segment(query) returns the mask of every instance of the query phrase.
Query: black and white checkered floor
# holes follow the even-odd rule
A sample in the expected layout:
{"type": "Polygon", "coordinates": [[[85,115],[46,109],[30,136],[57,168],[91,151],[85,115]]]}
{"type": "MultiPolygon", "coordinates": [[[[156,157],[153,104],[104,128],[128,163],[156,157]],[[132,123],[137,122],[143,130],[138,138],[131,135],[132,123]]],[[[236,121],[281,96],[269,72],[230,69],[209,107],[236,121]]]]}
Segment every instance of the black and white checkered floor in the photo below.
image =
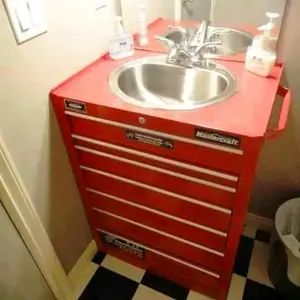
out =
{"type": "MultiPolygon", "coordinates": [[[[84,300],[163,300],[171,299],[204,300],[211,299],[180,286],[173,282],[166,280],[134,266],[130,265],[104,253],[98,253],[94,258],[93,262],[99,265],[96,272],[79,299],[84,300]]],[[[228,300],[277,300],[281,298],[275,290],[268,277],[267,270],[267,265],[269,253],[269,247],[270,235],[267,231],[257,230],[253,227],[245,227],[244,235],[241,238],[230,289],[228,297],[228,300]]]]}

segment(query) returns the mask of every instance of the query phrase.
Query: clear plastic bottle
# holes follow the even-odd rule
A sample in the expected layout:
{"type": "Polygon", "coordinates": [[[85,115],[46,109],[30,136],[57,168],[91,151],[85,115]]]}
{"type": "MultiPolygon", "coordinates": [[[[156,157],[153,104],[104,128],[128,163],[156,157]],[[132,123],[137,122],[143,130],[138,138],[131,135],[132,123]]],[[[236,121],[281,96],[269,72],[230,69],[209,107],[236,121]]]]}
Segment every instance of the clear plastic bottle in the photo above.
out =
{"type": "Polygon", "coordinates": [[[114,36],[110,44],[109,50],[109,54],[112,59],[116,60],[125,58],[133,55],[134,53],[134,47],[133,36],[130,34],[126,33],[124,28],[122,24],[122,17],[118,16],[119,17],[115,17],[115,31],[114,36]]]}
{"type": "Polygon", "coordinates": [[[137,5],[138,13],[138,26],[139,38],[139,42],[140,46],[145,46],[149,43],[148,36],[147,17],[147,12],[146,14],[147,8],[147,3],[143,0],[141,1],[139,1],[137,5]]]}

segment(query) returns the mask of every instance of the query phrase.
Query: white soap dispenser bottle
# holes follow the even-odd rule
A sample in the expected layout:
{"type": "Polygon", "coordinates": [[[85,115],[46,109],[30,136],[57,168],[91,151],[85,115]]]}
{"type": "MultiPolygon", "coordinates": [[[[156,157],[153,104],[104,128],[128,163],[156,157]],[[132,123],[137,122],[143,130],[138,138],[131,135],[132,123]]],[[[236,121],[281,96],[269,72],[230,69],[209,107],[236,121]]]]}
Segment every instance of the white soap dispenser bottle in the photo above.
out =
{"type": "Polygon", "coordinates": [[[122,24],[122,17],[118,16],[115,19],[114,29],[115,28],[114,36],[111,42],[109,49],[109,54],[112,59],[116,60],[125,58],[133,55],[134,53],[134,44],[132,35],[126,33],[124,28],[122,24]]]}
{"type": "Polygon", "coordinates": [[[252,46],[248,47],[245,66],[247,70],[258,75],[265,77],[269,76],[276,61],[276,51],[271,51],[269,43],[270,41],[270,33],[273,29],[275,25],[269,22],[268,24],[259,27],[258,30],[264,33],[255,37],[254,37],[252,46]]]}

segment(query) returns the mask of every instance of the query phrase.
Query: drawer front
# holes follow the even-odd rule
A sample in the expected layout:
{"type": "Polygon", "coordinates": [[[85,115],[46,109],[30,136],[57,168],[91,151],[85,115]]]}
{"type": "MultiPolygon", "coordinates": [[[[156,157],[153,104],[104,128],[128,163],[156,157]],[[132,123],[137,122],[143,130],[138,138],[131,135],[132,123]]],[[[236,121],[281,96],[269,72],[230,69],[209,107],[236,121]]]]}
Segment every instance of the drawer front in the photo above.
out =
{"type": "Polygon", "coordinates": [[[76,149],[82,151],[91,151],[95,150],[99,152],[141,163],[154,166],[166,170],[203,180],[229,187],[236,188],[238,183],[238,177],[230,173],[226,173],[198,166],[173,159],[168,159],[168,158],[126,147],[110,143],[100,140],[91,139],[86,137],[73,134],[72,137],[76,149]]]}
{"type": "Polygon", "coordinates": [[[90,199],[94,208],[100,212],[104,211],[112,215],[116,215],[135,222],[139,224],[140,226],[149,227],[174,236],[184,240],[210,248],[218,251],[223,252],[225,248],[226,238],[226,233],[221,232],[212,228],[211,228],[171,216],[152,209],[146,208],[142,206],[133,205],[129,202],[125,202],[124,199],[115,199],[102,195],[98,195],[90,199]]]}
{"type": "MultiPolygon", "coordinates": [[[[100,247],[103,251],[111,254],[131,263],[135,264],[148,270],[153,273],[176,282],[181,285],[212,297],[216,297],[220,279],[217,275],[202,268],[187,262],[184,260],[174,257],[156,249],[140,244],[139,246],[145,248],[145,259],[143,260],[134,257],[130,254],[115,247],[98,241],[100,247]]],[[[123,236],[115,235],[116,238],[127,239],[123,236]]]]}
{"type": "Polygon", "coordinates": [[[147,129],[135,127],[128,125],[94,117],[66,112],[69,116],[69,121],[71,125],[72,133],[95,139],[98,139],[126,146],[131,148],[143,150],[148,152],[196,164],[206,167],[229,172],[237,175],[241,171],[243,162],[243,151],[225,146],[221,146],[206,142],[203,142],[196,139],[190,139],[152,131],[147,129]]]}
{"type": "Polygon", "coordinates": [[[124,178],[116,178],[107,173],[99,174],[95,174],[88,171],[84,171],[84,175],[87,187],[95,191],[98,191],[115,196],[140,205],[158,210],[165,213],[221,231],[225,232],[229,229],[231,217],[231,211],[199,201],[192,198],[185,197],[156,188],[157,187],[146,186],[136,182],[130,181],[125,181],[124,178]]]}
{"type": "Polygon", "coordinates": [[[189,176],[135,161],[122,158],[123,157],[115,156],[102,152],[96,151],[92,151],[93,153],[88,149],[81,149],[78,152],[79,161],[82,166],[98,169],[116,175],[143,183],[149,185],[157,187],[183,195],[200,199],[213,204],[228,208],[232,208],[236,190],[234,188],[189,176]]]}
{"type": "Polygon", "coordinates": [[[98,231],[114,233],[125,237],[137,243],[140,243],[158,250],[170,255],[180,258],[205,268],[210,271],[221,274],[224,258],[222,255],[213,253],[206,250],[191,245],[170,237],[160,234],[159,232],[140,227],[132,223],[105,214],[98,211],[93,211],[93,225],[98,231]]]}

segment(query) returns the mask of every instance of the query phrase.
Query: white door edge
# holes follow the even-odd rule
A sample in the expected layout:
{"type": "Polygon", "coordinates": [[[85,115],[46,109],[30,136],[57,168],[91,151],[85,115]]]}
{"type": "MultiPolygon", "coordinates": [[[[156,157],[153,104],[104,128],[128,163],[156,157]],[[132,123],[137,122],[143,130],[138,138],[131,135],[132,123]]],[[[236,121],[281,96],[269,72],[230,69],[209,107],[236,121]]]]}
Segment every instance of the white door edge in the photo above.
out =
{"type": "Polygon", "coordinates": [[[0,186],[1,200],[10,217],[20,234],[24,242],[54,295],[59,300],[67,300],[74,299],[74,297],[70,282],[55,251],[48,235],[38,215],[26,189],[23,184],[19,176],[16,168],[10,156],[7,148],[0,136],[0,186]]]}

